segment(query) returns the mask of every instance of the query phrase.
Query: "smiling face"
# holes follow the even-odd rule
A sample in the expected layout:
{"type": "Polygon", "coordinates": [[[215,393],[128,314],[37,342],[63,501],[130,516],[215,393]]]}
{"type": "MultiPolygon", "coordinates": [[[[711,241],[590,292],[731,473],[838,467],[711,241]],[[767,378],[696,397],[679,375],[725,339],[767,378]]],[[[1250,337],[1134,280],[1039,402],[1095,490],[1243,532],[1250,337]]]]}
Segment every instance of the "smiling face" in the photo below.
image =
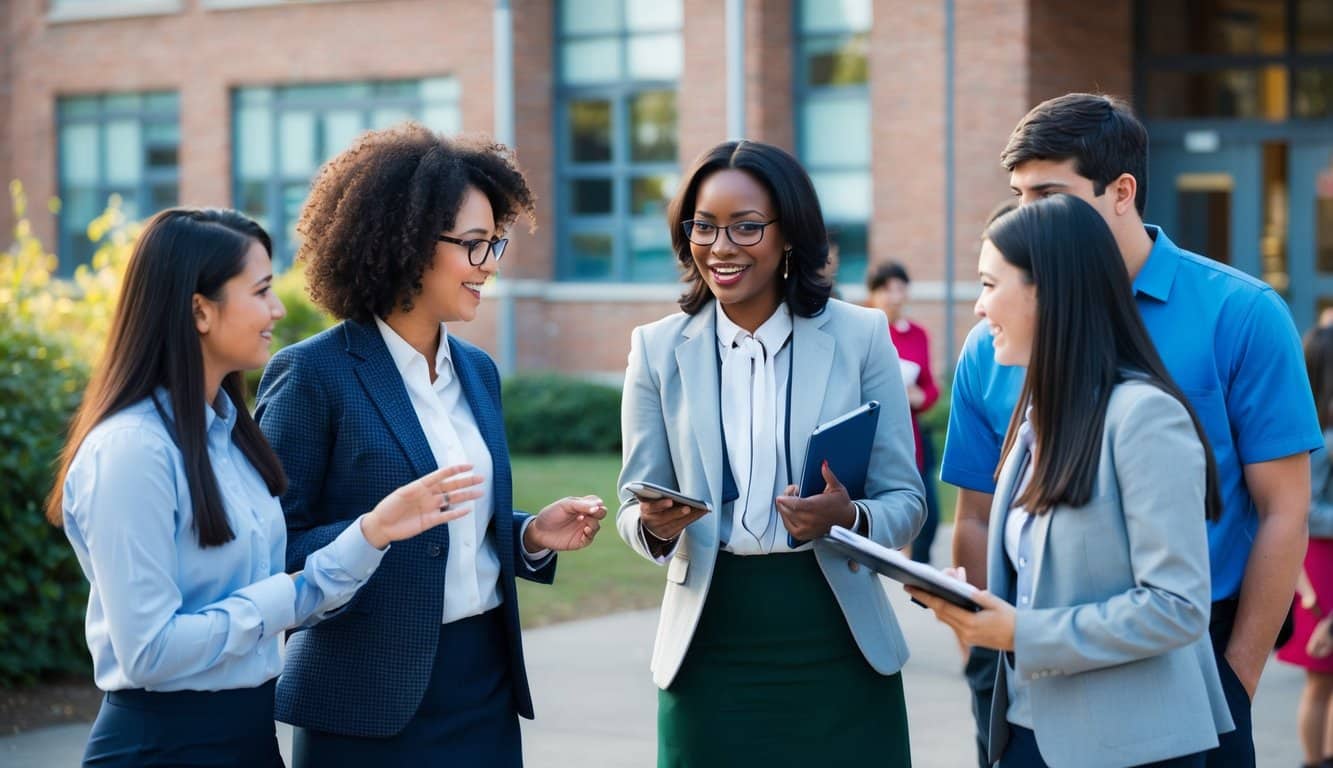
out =
{"type": "Polygon", "coordinates": [[[754,245],[737,246],[721,227],[730,226],[734,237],[746,242],[742,229],[747,226],[762,225],[777,218],[777,212],[766,189],[748,173],[733,168],[714,172],[699,184],[692,219],[715,226],[716,240],[709,246],[690,243],[691,253],[700,275],[731,320],[753,332],[775,311],[780,302],[780,273],[786,244],[777,223],[769,224],[763,230],[761,239],[754,245]]]}
{"type": "Polygon", "coordinates": [[[272,270],[269,255],[260,243],[252,240],[245,255],[243,270],[224,284],[217,301],[195,293],[194,309],[207,379],[218,380],[231,372],[261,369],[269,360],[273,326],[286,314],[282,302],[271,290],[272,270]]]}
{"type": "Polygon", "coordinates": [[[996,363],[1009,366],[1027,366],[1030,358],[1035,334],[1037,303],[1035,285],[1027,281],[1025,273],[1005,260],[1002,253],[987,239],[982,246],[979,261],[979,270],[982,286],[981,295],[974,306],[976,314],[987,321],[993,340],[996,363]]]}
{"type": "MultiPolygon", "coordinates": [[[[428,313],[433,323],[474,320],[480,303],[484,283],[498,272],[498,264],[490,253],[481,265],[473,266],[469,261],[469,254],[466,246],[450,242],[437,242],[433,263],[422,276],[422,293],[412,301],[418,310],[428,313]]],[[[491,204],[487,196],[474,186],[469,186],[466,190],[452,229],[441,234],[458,240],[469,241],[479,240],[488,241],[496,237],[494,216],[491,204]]]]}

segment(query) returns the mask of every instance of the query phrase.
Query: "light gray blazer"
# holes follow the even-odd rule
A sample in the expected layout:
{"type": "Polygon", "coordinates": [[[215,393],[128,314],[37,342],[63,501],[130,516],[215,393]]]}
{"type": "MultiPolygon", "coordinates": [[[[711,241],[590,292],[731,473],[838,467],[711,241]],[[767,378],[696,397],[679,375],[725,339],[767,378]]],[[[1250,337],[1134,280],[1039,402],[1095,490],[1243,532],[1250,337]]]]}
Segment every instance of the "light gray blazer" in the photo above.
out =
{"type": "MultiPolygon", "coordinates": [[[[703,608],[718,550],[723,468],[714,301],[692,316],[678,313],[633,331],[622,405],[623,463],[619,486],[630,481],[651,481],[709,501],[714,511],[687,527],[667,567],[667,581],[651,665],[656,685],[667,689],[681,665],[703,608]]],[[[916,466],[910,417],[898,361],[882,313],[831,299],[823,312],[815,318],[794,317],[791,445],[787,446],[795,474],[800,475],[810,432],[819,424],[873,399],[880,401],[879,420],[865,487],[872,537],[884,546],[901,547],[911,542],[925,517],[923,486],[916,466]]],[[[876,574],[816,543],[814,554],[870,667],[885,675],[899,671],[909,654],[891,606],[876,574]]],[[[618,533],[636,551],[652,561],[639,536],[639,505],[633,496],[622,492],[617,519],[618,533]]]]}
{"type": "MultiPolygon", "coordinates": [[[[1141,764],[1210,749],[1218,744],[1217,734],[1233,729],[1209,640],[1210,577],[1205,515],[1205,461],[1203,448],[1186,410],[1176,399],[1148,382],[1132,379],[1118,384],[1110,397],[1101,438],[1100,460],[1091,500],[1084,507],[1059,506],[1033,521],[1035,580],[1032,609],[1018,611],[1012,660],[1016,674],[1028,681],[1035,734],[1042,756],[1050,766],[1112,767],[1141,764]]],[[[1003,463],[989,523],[988,584],[996,595],[1015,603],[1016,576],[1004,548],[1005,526],[1026,450],[1018,446],[1003,463]]],[[[996,761],[1008,744],[1006,664],[999,664],[990,725],[990,758],[996,761]]]]}

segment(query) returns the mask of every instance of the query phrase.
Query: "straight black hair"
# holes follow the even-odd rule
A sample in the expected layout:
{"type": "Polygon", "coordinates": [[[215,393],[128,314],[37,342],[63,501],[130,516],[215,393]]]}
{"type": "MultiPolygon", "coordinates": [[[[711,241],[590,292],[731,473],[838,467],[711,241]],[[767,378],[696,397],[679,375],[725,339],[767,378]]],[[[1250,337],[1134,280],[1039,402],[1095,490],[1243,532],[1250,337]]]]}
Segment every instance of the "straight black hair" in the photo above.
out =
{"type": "Polygon", "coordinates": [[[1206,515],[1215,521],[1220,512],[1217,472],[1210,442],[1193,408],[1167,371],[1139,315],[1126,267],[1107,223],[1088,203],[1071,195],[1059,194],[1024,206],[996,220],[986,231],[986,239],[1036,287],[1036,317],[1032,352],[1020,397],[1011,419],[1002,454],[1007,457],[1029,405],[1033,409],[1032,424],[1040,449],[1028,487],[1014,502],[1039,515],[1060,504],[1081,507],[1091,499],[1102,445],[1094,436],[1101,435],[1111,392],[1117,382],[1127,377],[1144,380],[1175,397],[1187,410],[1204,449],[1206,461],[1206,515]]]}
{"type": "Polygon", "coordinates": [[[1008,171],[1029,160],[1063,161],[1073,159],[1078,174],[1092,181],[1095,195],[1102,195],[1108,185],[1123,174],[1130,174],[1137,181],[1135,207],[1141,217],[1144,213],[1148,191],[1148,133],[1128,104],[1112,96],[1101,94],[1071,93],[1042,102],[1027,113],[1012,132],[1001,157],[1002,166],[1008,171]]]}
{"type": "MultiPolygon", "coordinates": [[[[272,258],[271,238],[256,222],[233,210],[176,208],[162,211],[150,219],[136,242],[126,270],[105,350],[72,424],[46,508],[48,520],[61,524],[64,480],[74,456],[89,432],[106,418],[150,396],[160,386],[169,393],[173,423],[166,425],[183,457],[193,513],[193,524],[201,547],[219,546],[234,538],[207,449],[204,369],[202,348],[193,313],[194,294],[220,301],[226,283],[244,270],[246,252],[257,241],[272,258]]],[[[261,475],[271,493],[279,497],[287,487],[280,461],[247,410],[242,372],[232,372],[223,380],[221,390],[237,413],[232,439],[261,475]]]]}
{"type": "Polygon", "coordinates": [[[784,300],[795,316],[810,317],[822,312],[832,292],[832,283],[821,274],[828,260],[828,237],[818,197],[808,174],[796,159],[784,150],[771,144],[742,140],[721,143],[700,155],[669,205],[667,215],[673,247],[688,287],[679,300],[682,311],[694,315],[714,297],[695,264],[682,223],[693,216],[699,187],[706,178],[721,170],[736,169],[747,173],[765,188],[776,208],[775,215],[783,236],[791,248],[790,277],[780,284],[784,300]]]}

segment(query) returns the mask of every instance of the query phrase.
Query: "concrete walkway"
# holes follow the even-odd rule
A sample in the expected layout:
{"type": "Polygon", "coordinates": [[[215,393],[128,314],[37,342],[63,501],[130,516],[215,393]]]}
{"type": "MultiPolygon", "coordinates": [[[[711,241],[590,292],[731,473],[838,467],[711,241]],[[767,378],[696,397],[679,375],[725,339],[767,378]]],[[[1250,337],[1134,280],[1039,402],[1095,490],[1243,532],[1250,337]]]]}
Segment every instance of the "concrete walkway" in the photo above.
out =
{"type": "MultiPolygon", "coordinates": [[[[642,768],[655,764],[656,691],[647,670],[656,623],[656,611],[643,611],[561,624],[524,634],[538,720],[522,722],[526,763],[534,768],[597,766],[604,768],[642,768]]],[[[903,674],[908,702],[914,767],[919,768],[963,768],[976,765],[968,693],[960,674],[961,662],[952,633],[925,611],[909,603],[897,584],[887,587],[913,655],[903,674]]],[[[1295,732],[1295,709],[1304,676],[1298,669],[1271,661],[1261,683],[1255,717],[1260,768],[1294,768],[1301,763],[1295,732]]],[[[78,765],[89,727],[85,724],[54,727],[0,740],[0,765],[9,768],[49,768],[78,765]]],[[[947,556],[948,529],[942,529],[937,543],[938,561],[947,556]]],[[[285,754],[290,745],[290,730],[279,723],[279,735],[285,754]]]]}

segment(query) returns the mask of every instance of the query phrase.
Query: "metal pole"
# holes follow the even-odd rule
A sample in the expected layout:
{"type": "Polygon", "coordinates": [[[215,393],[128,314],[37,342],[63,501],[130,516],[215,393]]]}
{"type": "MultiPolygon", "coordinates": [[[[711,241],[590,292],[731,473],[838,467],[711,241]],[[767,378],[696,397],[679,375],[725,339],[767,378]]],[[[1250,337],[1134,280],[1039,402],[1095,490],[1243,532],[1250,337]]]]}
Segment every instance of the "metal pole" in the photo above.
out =
{"type": "Polygon", "coordinates": [[[955,0],[944,0],[945,30],[945,121],[945,164],[945,242],[944,246],[945,268],[945,359],[951,368],[955,361],[955,249],[955,208],[956,204],[955,173],[955,0]]]}
{"type": "MultiPolygon", "coordinates": [[[[494,135],[496,140],[512,148],[515,142],[512,12],[509,0],[496,0],[493,17],[494,81],[494,135]]],[[[516,354],[515,301],[510,291],[500,288],[498,292],[497,332],[497,365],[502,376],[512,375],[517,367],[516,354]]]]}
{"type": "Polygon", "coordinates": [[[730,140],[746,139],[746,91],[745,68],[745,0],[726,0],[726,22],[727,132],[730,140]]]}

